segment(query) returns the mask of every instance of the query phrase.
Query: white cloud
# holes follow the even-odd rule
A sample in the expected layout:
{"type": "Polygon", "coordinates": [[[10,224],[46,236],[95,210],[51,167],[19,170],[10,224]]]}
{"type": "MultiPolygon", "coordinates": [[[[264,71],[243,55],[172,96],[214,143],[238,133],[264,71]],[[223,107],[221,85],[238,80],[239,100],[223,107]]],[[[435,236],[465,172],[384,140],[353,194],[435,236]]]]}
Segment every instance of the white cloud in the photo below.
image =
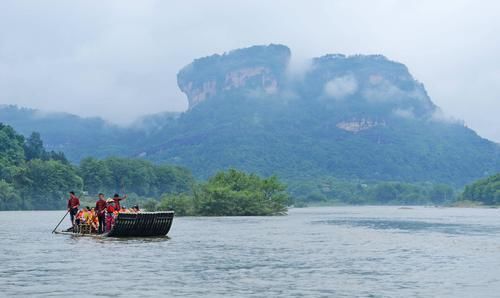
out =
{"type": "Polygon", "coordinates": [[[292,52],[290,61],[286,71],[288,78],[292,81],[302,80],[307,73],[308,72],[312,69],[312,61],[311,57],[299,57],[292,52]]]}
{"type": "Polygon", "coordinates": [[[402,97],[406,97],[409,95],[390,82],[384,79],[376,84],[364,89],[362,92],[363,96],[369,101],[376,102],[399,101],[402,97]]]}
{"type": "Polygon", "coordinates": [[[445,114],[440,108],[437,108],[433,113],[431,116],[430,120],[436,122],[454,124],[458,124],[465,125],[464,121],[450,116],[445,114]]]}
{"type": "Polygon", "coordinates": [[[342,99],[347,96],[354,94],[358,90],[358,85],[357,81],[355,77],[351,75],[345,75],[347,76],[338,77],[328,81],[324,86],[324,91],[326,95],[335,99],[342,99]]]}
{"type": "Polygon", "coordinates": [[[204,1],[196,0],[174,1],[148,0],[142,1],[122,0],[118,1],[76,0],[20,1],[0,1],[0,103],[15,104],[37,108],[65,111],[87,116],[99,115],[116,122],[129,122],[140,115],[168,110],[182,110],[187,107],[185,95],[177,89],[176,71],[196,58],[256,44],[282,43],[290,46],[293,55],[299,57],[321,56],[327,53],[362,54],[381,54],[407,65],[414,76],[425,84],[433,101],[447,112],[463,119],[483,135],[500,141],[500,116],[499,85],[500,45],[497,37],[500,30],[500,2],[464,0],[448,1],[398,1],[390,0],[368,1],[362,0],[342,1],[320,0],[315,1],[265,0],[243,1],[220,0],[204,1]]]}
{"type": "Polygon", "coordinates": [[[398,117],[406,119],[414,119],[415,117],[415,113],[414,115],[413,109],[405,109],[399,108],[393,110],[393,114],[398,117]]]}

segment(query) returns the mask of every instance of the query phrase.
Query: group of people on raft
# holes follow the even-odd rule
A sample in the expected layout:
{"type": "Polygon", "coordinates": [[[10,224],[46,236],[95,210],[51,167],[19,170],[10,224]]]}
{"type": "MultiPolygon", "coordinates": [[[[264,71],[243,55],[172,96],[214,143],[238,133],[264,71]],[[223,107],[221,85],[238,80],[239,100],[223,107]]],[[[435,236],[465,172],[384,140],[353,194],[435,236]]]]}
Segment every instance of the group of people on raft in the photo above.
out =
{"type": "Polygon", "coordinates": [[[114,194],[113,198],[108,198],[106,201],[104,194],[99,193],[98,198],[94,207],[87,206],[80,209],[80,201],[73,191],[71,191],[67,206],[72,226],[71,230],[75,231],[83,224],[89,225],[91,229],[91,233],[97,233],[101,234],[110,231],[114,224],[115,220],[119,213],[136,213],[140,211],[138,206],[136,205],[129,209],[121,206],[120,201],[126,199],[127,195],[122,196],[121,198],[119,194],[114,194]]]}

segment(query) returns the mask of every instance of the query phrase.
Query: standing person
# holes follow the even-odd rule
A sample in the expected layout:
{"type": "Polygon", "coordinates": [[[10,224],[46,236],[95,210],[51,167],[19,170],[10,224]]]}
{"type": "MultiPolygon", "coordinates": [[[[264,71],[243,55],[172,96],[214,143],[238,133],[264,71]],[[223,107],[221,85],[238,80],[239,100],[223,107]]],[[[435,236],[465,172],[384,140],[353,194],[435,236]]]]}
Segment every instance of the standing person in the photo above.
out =
{"type": "Polygon", "coordinates": [[[114,204],[114,208],[117,210],[121,210],[120,201],[126,199],[127,197],[126,193],[123,197],[120,197],[118,193],[115,193],[113,197],[114,204]]]}
{"type": "Polygon", "coordinates": [[[113,206],[114,202],[114,200],[110,198],[105,202],[107,202],[107,206],[106,211],[107,211],[106,222],[106,231],[110,231],[112,227],[114,224],[114,220],[115,206],[113,206]]]}
{"type": "Polygon", "coordinates": [[[67,208],[70,214],[70,218],[72,225],[73,227],[75,223],[75,221],[74,223],[75,217],[75,216],[78,212],[78,211],[80,204],[79,198],[75,195],[74,191],[71,191],[70,193],[69,191],[70,197],[68,201],[67,208]]]}
{"type": "Polygon", "coordinates": [[[105,200],[104,199],[104,194],[100,193],[98,194],[99,199],[97,200],[95,209],[98,219],[99,222],[98,233],[101,234],[104,232],[105,226],[105,221],[106,209],[107,205],[105,200]]]}

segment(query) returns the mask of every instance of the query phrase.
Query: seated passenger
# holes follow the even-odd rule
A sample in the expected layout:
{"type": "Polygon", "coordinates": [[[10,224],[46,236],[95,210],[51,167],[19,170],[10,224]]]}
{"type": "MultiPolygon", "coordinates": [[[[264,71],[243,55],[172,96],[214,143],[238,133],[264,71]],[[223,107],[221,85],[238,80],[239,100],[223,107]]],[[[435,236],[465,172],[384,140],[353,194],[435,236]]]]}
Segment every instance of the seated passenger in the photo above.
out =
{"type": "Polygon", "coordinates": [[[83,209],[81,210],[80,210],[76,213],[75,220],[75,224],[78,225],[82,223],[83,223],[83,213],[84,213],[83,209]]]}
{"type": "Polygon", "coordinates": [[[91,222],[92,214],[90,210],[91,210],[89,206],[87,206],[83,208],[83,222],[86,224],[91,224],[91,222]]]}
{"type": "Polygon", "coordinates": [[[116,219],[118,217],[119,211],[120,210],[115,210],[113,213],[113,218],[116,219]]]}
{"type": "Polygon", "coordinates": [[[95,210],[95,208],[91,208],[90,212],[90,221],[89,221],[91,225],[91,229],[92,233],[97,233],[99,230],[99,219],[95,210]]]}
{"type": "Polygon", "coordinates": [[[136,205],[132,207],[132,211],[133,213],[137,213],[140,212],[139,206],[137,205],[136,205]]]}

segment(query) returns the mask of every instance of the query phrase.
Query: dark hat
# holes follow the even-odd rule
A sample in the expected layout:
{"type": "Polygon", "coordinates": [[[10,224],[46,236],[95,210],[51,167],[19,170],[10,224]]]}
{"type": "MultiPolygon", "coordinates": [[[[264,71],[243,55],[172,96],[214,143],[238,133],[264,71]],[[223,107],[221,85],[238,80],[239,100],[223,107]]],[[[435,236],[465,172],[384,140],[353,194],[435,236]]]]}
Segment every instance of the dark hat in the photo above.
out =
{"type": "Polygon", "coordinates": [[[75,195],[75,192],[74,191],[70,191],[69,193],[75,195]]]}
{"type": "Polygon", "coordinates": [[[114,196],[115,197],[119,197],[119,194],[115,193],[114,196]]]}

